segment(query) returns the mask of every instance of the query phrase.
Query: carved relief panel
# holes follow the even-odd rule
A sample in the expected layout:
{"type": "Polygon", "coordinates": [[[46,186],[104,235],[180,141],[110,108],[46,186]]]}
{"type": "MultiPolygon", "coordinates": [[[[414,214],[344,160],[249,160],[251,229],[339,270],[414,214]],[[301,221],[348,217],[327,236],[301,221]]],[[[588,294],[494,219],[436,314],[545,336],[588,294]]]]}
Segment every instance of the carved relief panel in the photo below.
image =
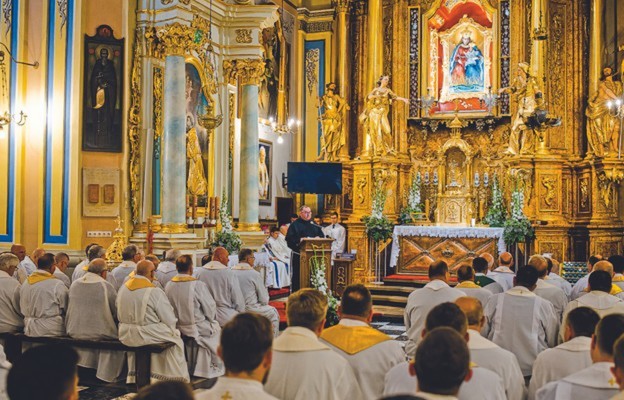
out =
{"type": "Polygon", "coordinates": [[[539,212],[561,212],[560,199],[561,201],[561,191],[560,176],[556,174],[540,174],[538,176],[538,191],[539,195],[538,208],[539,212]]]}

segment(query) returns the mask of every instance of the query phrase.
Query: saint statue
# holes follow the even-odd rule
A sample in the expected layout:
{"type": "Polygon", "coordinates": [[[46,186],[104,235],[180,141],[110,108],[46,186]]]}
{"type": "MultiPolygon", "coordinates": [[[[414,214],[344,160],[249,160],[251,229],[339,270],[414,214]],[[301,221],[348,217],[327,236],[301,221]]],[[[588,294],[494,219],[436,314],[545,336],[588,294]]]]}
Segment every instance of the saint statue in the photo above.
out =
{"type": "Polygon", "coordinates": [[[621,82],[613,81],[612,70],[609,66],[603,69],[603,79],[597,91],[589,101],[586,111],[587,121],[587,137],[590,151],[595,155],[601,157],[607,155],[611,152],[617,153],[619,148],[619,120],[610,114],[608,109],[607,102],[614,101],[621,96],[623,91],[621,82]]]}
{"type": "Polygon", "coordinates": [[[535,134],[526,124],[528,117],[532,115],[536,108],[536,97],[541,97],[542,92],[538,85],[536,78],[530,75],[530,68],[529,64],[523,62],[518,64],[517,76],[511,87],[500,89],[499,93],[511,93],[516,95],[517,111],[513,119],[509,141],[509,146],[506,153],[514,155],[521,154],[529,154],[534,150],[535,142],[535,134]]]}
{"type": "Polygon", "coordinates": [[[258,168],[259,178],[258,182],[259,198],[261,200],[265,200],[269,199],[269,176],[268,169],[266,163],[266,150],[264,146],[260,146],[259,153],[259,170],[258,168]]]}
{"type": "Polygon", "coordinates": [[[322,129],[321,146],[321,153],[317,161],[323,161],[334,162],[338,160],[340,149],[345,145],[346,141],[344,127],[344,123],[346,111],[351,109],[344,98],[336,94],[336,84],[332,82],[326,85],[326,91],[325,95],[318,99],[318,103],[319,113],[324,110],[320,117],[322,129]]]}
{"type": "Polygon", "coordinates": [[[388,117],[390,106],[393,101],[400,100],[409,105],[408,99],[397,96],[388,86],[389,80],[389,76],[382,76],[377,83],[377,87],[367,96],[364,112],[359,117],[360,121],[364,126],[364,131],[366,140],[364,154],[378,156],[382,156],[395,153],[391,128],[388,117]]]}
{"type": "Polygon", "coordinates": [[[455,48],[451,56],[450,72],[451,74],[451,86],[455,91],[460,92],[482,90],[484,83],[483,54],[477,46],[472,40],[470,30],[462,33],[461,42],[455,48]]]}
{"type": "Polygon", "coordinates": [[[206,195],[207,183],[204,170],[201,149],[195,126],[195,122],[192,114],[187,114],[187,159],[189,163],[187,185],[187,189],[190,194],[194,196],[206,195]]]}

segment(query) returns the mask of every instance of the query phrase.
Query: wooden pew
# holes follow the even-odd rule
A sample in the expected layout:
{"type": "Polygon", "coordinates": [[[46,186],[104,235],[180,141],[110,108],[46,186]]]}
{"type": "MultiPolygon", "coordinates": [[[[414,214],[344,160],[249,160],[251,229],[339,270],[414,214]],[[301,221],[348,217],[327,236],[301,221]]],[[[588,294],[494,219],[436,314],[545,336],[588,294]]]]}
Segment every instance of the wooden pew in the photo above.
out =
{"type": "Polygon", "coordinates": [[[31,337],[27,336],[22,333],[0,333],[0,339],[4,340],[5,346],[5,353],[9,361],[13,363],[21,356],[23,343],[56,344],[62,344],[73,347],[102,350],[107,350],[131,352],[135,354],[136,383],[137,389],[150,384],[151,366],[151,353],[158,354],[175,345],[171,342],[160,343],[136,347],[127,346],[116,340],[88,340],[76,339],[68,337],[31,337]]]}

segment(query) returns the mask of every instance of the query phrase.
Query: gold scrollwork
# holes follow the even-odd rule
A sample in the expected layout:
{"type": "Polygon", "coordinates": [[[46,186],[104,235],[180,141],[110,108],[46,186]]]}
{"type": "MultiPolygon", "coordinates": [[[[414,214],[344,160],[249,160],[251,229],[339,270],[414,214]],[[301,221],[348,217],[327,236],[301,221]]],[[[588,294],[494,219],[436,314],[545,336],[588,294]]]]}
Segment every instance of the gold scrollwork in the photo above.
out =
{"type": "Polygon", "coordinates": [[[337,13],[344,13],[348,12],[351,1],[352,0],[334,0],[333,3],[337,13]]]}
{"type": "Polygon", "coordinates": [[[366,187],[368,184],[368,179],[365,177],[360,177],[357,181],[357,194],[358,204],[362,205],[365,204],[366,197],[366,187]]]}
{"type": "Polygon", "coordinates": [[[610,209],[614,182],[606,176],[605,172],[600,172],[597,176],[598,180],[598,184],[599,194],[601,200],[605,208],[608,210],[610,209]]]}
{"type": "Polygon", "coordinates": [[[557,178],[555,177],[544,176],[541,181],[542,185],[546,190],[546,193],[544,199],[544,204],[549,207],[552,207],[554,202],[556,198],[556,190],[557,178]]]}
{"type": "Polygon", "coordinates": [[[135,37],[133,63],[131,74],[130,87],[131,98],[130,99],[130,107],[128,113],[128,137],[130,146],[129,153],[130,202],[132,218],[134,224],[139,223],[140,207],[139,201],[140,197],[139,171],[140,167],[140,141],[139,126],[141,122],[140,116],[141,108],[141,74],[142,74],[140,49],[142,48],[143,33],[141,29],[137,27],[135,37]]]}
{"type": "Polygon", "coordinates": [[[236,43],[247,44],[252,43],[252,30],[250,29],[236,29],[235,31],[236,35],[235,39],[236,43]]]}
{"type": "Polygon", "coordinates": [[[176,22],[158,29],[156,32],[156,36],[162,44],[167,55],[184,55],[189,50],[198,48],[199,43],[195,41],[195,34],[196,30],[187,25],[184,25],[178,22],[176,22]]]}
{"type": "Polygon", "coordinates": [[[235,83],[236,78],[240,78],[241,85],[259,85],[264,74],[265,68],[264,62],[260,59],[241,59],[237,60],[225,60],[223,66],[226,76],[228,76],[230,82],[234,81],[235,83]]]}
{"type": "Polygon", "coordinates": [[[163,95],[163,72],[162,68],[156,67],[153,71],[153,98],[154,120],[154,140],[155,142],[159,141],[162,136],[163,130],[163,121],[162,117],[163,109],[162,105],[163,95]]]}
{"type": "Polygon", "coordinates": [[[228,165],[231,171],[233,167],[234,146],[235,138],[235,120],[236,112],[235,108],[236,102],[235,104],[236,97],[234,93],[229,93],[228,98],[228,122],[229,120],[228,133],[229,150],[228,157],[228,165]]]}
{"type": "Polygon", "coordinates": [[[316,48],[317,49],[311,49],[306,52],[305,61],[306,78],[308,90],[311,95],[318,83],[318,76],[317,72],[318,68],[318,64],[320,59],[320,49],[316,48]]]}
{"type": "Polygon", "coordinates": [[[581,179],[580,182],[580,205],[581,209],[585,210],[588,206],[589,196],[589,187],[588,180],[586,179],[581,179]]]}

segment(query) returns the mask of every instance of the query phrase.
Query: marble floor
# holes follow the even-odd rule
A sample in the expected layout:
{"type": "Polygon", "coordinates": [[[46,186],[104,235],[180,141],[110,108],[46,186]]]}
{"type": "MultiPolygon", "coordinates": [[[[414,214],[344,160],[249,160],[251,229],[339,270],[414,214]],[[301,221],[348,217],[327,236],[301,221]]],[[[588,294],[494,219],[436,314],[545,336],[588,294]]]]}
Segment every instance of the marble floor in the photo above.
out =
{"type": "MultiPolygon", "coordinates": [[[[80,400],[128,400],[133,398],[136,391],[134,385],[127,385],[121,382],[108,384],[97,379],[94,371],[81,368],[79,372],[80,378],[80,400]]],[[[399,342],[404,343],[407,339],[405,332],[405,328],[403,324],[387,322],[372,322],[372,326],[388,335],[399,342]]],[[[194,378],[192,383],[196,393],[208,389],[215,383],[215,379],[194,378]]]]}

